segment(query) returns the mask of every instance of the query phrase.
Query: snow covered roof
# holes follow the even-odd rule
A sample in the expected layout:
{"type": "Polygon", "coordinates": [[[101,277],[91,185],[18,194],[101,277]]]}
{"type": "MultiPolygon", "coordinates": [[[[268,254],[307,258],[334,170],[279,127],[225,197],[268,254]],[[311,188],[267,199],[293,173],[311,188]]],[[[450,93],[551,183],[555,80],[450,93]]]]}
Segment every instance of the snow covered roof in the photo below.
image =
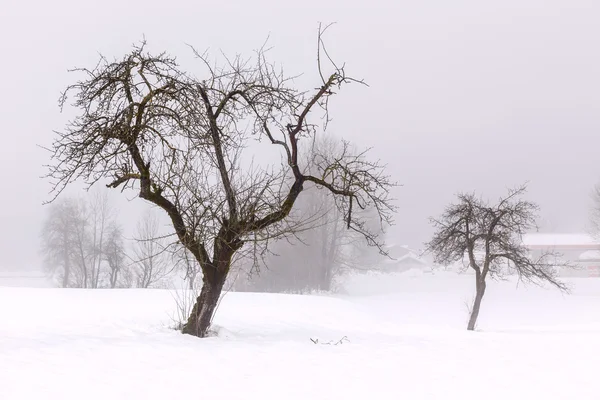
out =
{"type": "Polygon", "coordinates": [[[409,253],[395,260],[396,263],[403,263],[411,261],[417,263],[422,264],[426,264],[426,262],[421,258],[415,254],[411,253],[409,253]]]}
{"type": "Polygon", "coordinates": [[[595,248],[600,249],[600,242],[590,235],[586,234],[566,234],[532,233],[524,235],[522,239],[525,246],[532,247],[578,247],[595,248]]]}
{"type": "Polygon", "coordinates": [[[384,247],[389,250],[392,249],[398,249],[398,248],[410,250],[409,246],[408,245],[392,244],[388,244],[384,247]]]}
{"type": "Polygon", "coordinates": [[[408,246],[406,245],[391,244],[391,245],[386,246],[386,250],[391,257],[395,259],[400,259],[409,254],[414,254],[415,256],[419,253],[408,246]]]}

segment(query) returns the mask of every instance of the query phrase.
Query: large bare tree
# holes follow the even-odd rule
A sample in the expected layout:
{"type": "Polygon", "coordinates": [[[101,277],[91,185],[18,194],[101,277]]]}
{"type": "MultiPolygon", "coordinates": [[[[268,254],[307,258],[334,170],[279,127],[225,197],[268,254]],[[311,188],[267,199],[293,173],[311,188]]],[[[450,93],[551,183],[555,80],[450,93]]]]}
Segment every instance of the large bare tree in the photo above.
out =
{"type": "Polygon", "coordinates": [[[266,59],[266,51],[260,48],[252,59],[226,58],[222,65],[208,61],[206,56],[196,52],[203,70],[194,75],[183,72],[174,58],[165,54],[151,55],[142,44],[118,61],[103,59],[92,69],[78,69],[83,78],[68,88],[61,100],[63,107],[72,94],[74,108],[80,113],[62,132],[57,133],[51,150],[53,155],[49,175],[57,192],[79,177],[91,185],[105,178],[113,178],[108,187],[135,188],[140,197],[162,209],[168,214],[179,242],[188,249],[200,266],[203,274],[203,286],[182,332],[202,337],[206,335],[234,256],[240,250],[293,229],[288,217],[299,195],[307,185],[317,185],[333,193],[347,227],[363,234],[371,244],[378,244],[378,237],[367,229],[364,221],[354,212],[355,208],[374,207],[382,223],[390,223],[393,210],[388,191],[393,184],[378,161],[369,161],[364,153],[351,153],[347,147],[335,154],[325,154],[315,159],[311,174],[305,173],[298,141],[310,140],[328,120],[328,104],[333,95],[348,83],[356,81],[347,76],[343,67],[332,62],[322,43],[322,30],[319,30],[317,64],[321,80],[315,90],[301,91],[293,87],[293,80],[266,59]],[[280,163],[259,162],[258,156],[264,153],[266,145],[282,159],[280,163]],[[325,59],[331,71],[325,73],[325,59]]]}
{"type": "Polygon", "coordinates": [[[444,265],[466,260],[467,265],[475,272],[476,293],[467,329],[474,330],[480,310],[482,300],[486,290],[486,281],[488,277],[501,277],[508,269],[515,272],[521,280],[539,284],[548,283],[557,288],[566,291],[568,287],[556,277],[556,267],[568,266],[560,260],[560,255],[552,251],[543,251],[537,255],[532,255],[522,243],[522,236],[535,227],[538,209],[537,205],[522,198],[526,190],[526,185],[512,190],[495,204],[490,204],[472,194],[459,194],[457,203],[449,205],[440,218],[431,220],[436,232],[426,248],[433,254],[437,263],[444,265]]]}

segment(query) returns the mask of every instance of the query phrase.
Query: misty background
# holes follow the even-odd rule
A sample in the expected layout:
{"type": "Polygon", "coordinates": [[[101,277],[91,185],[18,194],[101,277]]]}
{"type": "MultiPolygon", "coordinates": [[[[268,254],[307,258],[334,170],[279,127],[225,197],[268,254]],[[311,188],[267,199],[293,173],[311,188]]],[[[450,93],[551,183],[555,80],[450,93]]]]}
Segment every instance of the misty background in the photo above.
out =
{"type": "MultiPolygon", "coordinates": [[[[510,187],[529,181],[529,198],[541,205],[542,230],[558,232],[583,232],[587,226],[591,190],[600,178],[600,54],[600,3],[582,0],[509,0],[493,4],[474,1],[353,1],[311,0],[293,5],[272,0],[215,2],[169,1],[59,1],[51,2],[12,2],[0,12],[0,43],[2,87],[0,122],[3,141],[0,151],[2,202],[0,210],[0,269],[40,267],[39,234],[47,209],[41,203],[51,199],[49,182],[42,180],[49,155],[41,147],[50,144],[54,130],[61,130],[72,114],[60,112],[57,101],[62,90],[77,77],[67,72],[70,68],[96,65],[99,52],[110,58],[121,56],[145,36],[151,51],[166,51],[178,57],[185,69],[194,72],[195,62],[187,44],[216,53],[249,55],[270,36],[271,60],[282,64],[289,75],[305,73],[297,82],[308,90],[316,85],[317,22],[337,22],[325,38],[334,58],[346,62],[348,74],[366,80],[368,88],[353,84],[332,100],[330,132],[363,147],[373,147],[372,154],[388,164],[388,171],[401,185],[394,194],[399,208],[395,226],[388,231],[388,242],[407,244],[419,249],[432,233],[427,218],[439,214],[458,191],[474,191],[495,198],[510,187]]],[[[148,207],[131,192],[125,195],[113,190],[111,201],[120,208],[120,221],[129,230],[148,207]]],[[[73,187],[66,195],[84,195],[73,187]]]]}

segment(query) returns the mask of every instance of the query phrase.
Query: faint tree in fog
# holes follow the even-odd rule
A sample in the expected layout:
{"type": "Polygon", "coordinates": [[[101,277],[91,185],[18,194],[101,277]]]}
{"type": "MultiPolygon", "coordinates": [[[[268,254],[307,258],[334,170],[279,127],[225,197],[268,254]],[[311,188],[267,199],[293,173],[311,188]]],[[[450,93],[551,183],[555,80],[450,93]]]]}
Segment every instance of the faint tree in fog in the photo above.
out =
{"type": "Polygon", "coordinates": [[[106,263],[108,267],[108,283],[111,288],[116,288],[121,280],[122,286],[129,287],[127,280],[127,276],[121,276],[122,273],[127,273],[126,254],[124,240],[121,226],[116,223],[112,223],[107,233],[106,243],[103,248],[103,259],[106,263]]]}
{"type": "MultiPolygon", "coordinates": [[[[308,274],[306,284],[308,289],[322,290],[327,291],[331,290],[333,280],[348,263],[347,253],[349,249],[349,245],[356,242],[359,235],[355,231],[346,229],[344,218],[336,204],[337,198],[329,191],[319,186],[314,186],[309,188],[303,198],[299,200],[298,208],[304,221],[314,221],[313,226],[304,230],[297,235],[300,243],[296,247],[298,260],[304,260],[304,268],[297,271],[301,275],[305,270],[308,274]]],[[[348,142],[342,140],[338,141],[332,136],[315,138],[307,156],[305,173],[316,174],[320,173],[314,167],[322,164],[322,158],[331,155],[356,152],[348,142]]],[[[376,227],[368,231],[380,233],[376,227]]],[[[357,209],[356,214],[361,213],[363,209],[357,209]]],[[[368,225],[369,221],[365,219],[363,223],[368,225]]],[[[359,242],[364,244],[364,239],[359,242]]]]}
{"type": "Polygon", "coordinates": [[[476,294],[468,324],[468,330],[474,330],[480,310],[481,303],[486,290],[486,280],[488,276],[494,278],[502,275],[508,266],[517,273],[520,280],[541,284],[546,282],[563,291],[567,290],[566,285],[557,279],[555,269],[557,265],[556,260],[560,258],[557,253],[548,250],[533,258],[522,242],[522,235],[535,228],[538,206],[534,203],[521,199],[527,188],[523,186],[509,192],[495,204],[491,205],[472,194],[459,194],[457,203],[449,205],[440,218],[431,220],[436,232],[426,248],[434,255],[436,263],[446,265],[467,259],[468,266],[475,271],[476,294]]]}
{"type": "Polygon", "coordinates": [[[88,246],[89,283],[86,287],[94,288],[98,288],[102,283],[100,279],[103,272],[102,267],[104,259],[104,247],[108,228],[112,229],[114,224],[114,210],[111,208],[106,191],[97,191],[92,196],[87,207],[88,213],[87,221],[89,232],[87,237],[89,241],[88,246]]]}
{"type": "Polygon", "coordinates": [[[79,200],[74,217],[76,263],[77,267],[76,272],[77,286],[85,288],[98,288],[111,283],[102,280],[106,275],[110,276],[110,272],[106,273],[103,265],[105,260],[104,253],[105,238],[108,230],[112,229],[116,223],[114,218],[115,214],[108,200],[106,192],[95,192],[89,200],[90,201],[79,200]]]}
{"type": "Polygon", "coordinates": [[[346,75],[345,68],[332,62],[324,48],[319,30],[317,63],[320,80],[316,89],[307,91],[295,89],[293,78],[285,75],[280,68],[266,60],[266,49],[259,49],[250,60],[239,57],[224,60],[222,66],[209,61],[205,55],[197,53],[202,70],[189,74],[182,71],[173,58],[165,54],[148,54],[142,44],[120,60],[110,61],[103,57],[93,69],[79,69],[84,78],[68,88],[61,101],[65,106],[67,94],[74,93],[74,106],[79,112],[78,117],[57,134],[52,147],[53,156],[49,174],[57,193],[79,177],[91,185],[104,178],[112,178],[109,187],[137,189],[140,197],[164,210],[170,219],[179,242],[191,252],[203,272],[203,286],[182,332],[202,337],[207,334],[234,257],[240,250],[258,248],[257,244],[294,230],[294,219],[288,218],[300,194],[306,186],[318,185],[336,195],[336,203],[347,227],[363,235],[371,245],[380,244],[377,234],[369,231],[356,210],[370,206],[378,210],[378,220],[385,224],[391,220],[393,207],[390,203],[389,189],[394,185],[379,162],[369,160],[364,153],[353,153],[346,147],[336,154],[324,154],[315,159],[311,174],[304,173],[305,165],[298,142],[311,140],[328,117],[328,104],[334,94],[347,84],[356,81],[346,75]],[[267,145],[281,162],[268,163],[264,156],[253,157],[253,151],[267,145]],[[324,64],[332,70],[326,74],[324,64]]]}
{"type": "Polygon", "coordinates": [[[45,256],[45,264],[50,271],[58,273],[61,277],[60,286],[65,287],[94,288],[110,284],[110,272],[105,271],[104,264],[106,260],[104,248],[105,237],[108,231],[114,228],[115,221],[111,217],[112,213],[106,197],[99,193],[88,203],[82,199],[67,198],[50,206],[48,216],[42,229],[42,249],[45,256]],[[104,280],[106,276],[108,283],[104,280]]]}
{"type": "MultiPolygon", "coordinates": [[[[347,229],[340,211],[335,202],[336,198],[330,191],[311,185],[296,202],[292,217],[305,222],[301,229],[296,229],[293,236],[277,241],[270,246],[270,252],[265,259],[263,268],[256,270],[249,259],[240,267],[244,273],[238,275],[234,285],[236,290],[248,290],[252,291],[300,293],[316,290],[323,291],[330,291],[334,280],[350,269],[369,269],[369,264],[363,255],[374,253],[381,257],[376,247],[366,245],[363,237],[355,231],[347,229]]],[[[302,173],[314,173],[309,169],[314,165],[318,165],[323,154],[336,154],[348,151],[350,144],[331,136],[315,138],[313,142],[305,145],[306,158],[304,164],[307,169],[302,173]]],[[[355,210],[365,217],[365,224],[372,223],[368,230],[382,234],[376,210],[370,208],[366,210],[355,210]]]]}
{"type": "MultiPolygon", "coordinates": [[[[356,236],[350,239],[350,245],[345,247],[348,249],[344,252],[344,263],[348,270],[361,271],[371,271],[379,268],[382,261],[389,258],[389,255],[383,254],[372,247],[367,245],[365,241],[356,240],[356,236]]],[[[377,223],[377,210],[373,208],[367,208],[360,211],[370,230],[375,231],[379,231],[380,236],[385,237],[385,232],[382,226],[377,223]]]]}
{"type": "Polygon", "coordinates": [[[592,205],[590,211],[590,229],[591,233],[596,239],[600,239],[600,182],[594,186],[591,196],[592,200],[592,205]]]}
{"type": "Polygon", "coordinates": [[[76,244],[75,229],[77,210],[78,204],[72,199],[66,198],[52,204],[48,210],[48,214],[43,225],[41,235],[42,251],[44,258],[44,266],[49,272],[58,276],[60,286],[64,288],[69,287],[73,285],[74,271],[74,249],[76,244]]]}
{"type": "Polygon", "coordinates": [[[148,288],[158,284],[166,278],[173,270],[173,266],[168,262],[167,245],[165,237],[161,234],[160,223],[158,217],[154,212],[151,211],[146,213],[138,223],[133,252],[135,257],[133,271],[136,278],[136,286],[139,288],[148,288]]]}
{"type": "Polygon", "coordinates": [[[199,278],[202,274],[200,266],[189,251],[184,247],[178,244],[172,254],[172,258],[176,269],[185,273],[184,279],[187,283],[190,290],[195,290],[199,278]]]}
{"type": "Polygon", "coordinates": [[[74,262],[77,267],[74,271],[75,279],[75,286],[81,288],[88,288],[90,285],[90,247],[90,237],[87,204],[81,200],[77,200],[77,207],[73,209],[74,248],[74,262]]]}

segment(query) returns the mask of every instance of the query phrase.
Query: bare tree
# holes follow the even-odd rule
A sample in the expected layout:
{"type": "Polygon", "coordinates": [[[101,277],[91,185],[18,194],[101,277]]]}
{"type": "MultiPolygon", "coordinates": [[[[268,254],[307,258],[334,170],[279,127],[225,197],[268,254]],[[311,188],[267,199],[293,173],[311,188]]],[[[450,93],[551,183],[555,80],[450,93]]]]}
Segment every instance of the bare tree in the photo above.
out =
{"type": "Polygon", "coordinates": [[[252,248],[257,243],[293,230],[289,216],[299,195],[307,185],[321,186],[336,196],[336,203],[348,228],[360,233],[373,245],[379,244],[378,237],[367,229],[364,221],[353,212],[354,208],[375,207],[383,224],[391,221],[393,207],[390,203],[389,190],[393,185],[380,163],[367,160],[365,152],[353,153],[345,146],[336,154],[324,154],[312,161],[311,174],[305,173],[298,144],[300,140],[313,137],[320,127],[310,120],[317,110],[323,110],[324,120],[328,121],[328,103],[335,92],[354,80],[346,75],[344,67],[329,61],[331,72],[326,75],[323,65],[325,60],[331,60],[323,45],[321,29],[318,38],[318,70],[322,80],[313,92],[300,91],[292,86],[293,80],[266,59],[266,51],[260,48],[253,59],[226,58],[222,66],[208,61],[206,56],[196,52],[204,67],[204,78],[198,79],[181,71],[174,58],[163,54],[151,55],[140,45],[118,62],[103,59],[92,69],[79,69],[85,75],[80,81],[69,87],[60,102],[65,105],[69,93],[75,94],[73,106],[81,112],[56,138],[51,149],[53,156],[49,174],[57,193],[79,177],[91,185],[104,178],[113,177],[109,187],[135,188],[141,198],[164,210],[171,220],[177,239],[194,257],[203,272],[203,286],[182,332],[202,337],[206,335],[235,254],[245,246],[252,248]],[[282,164],[249,163],[251,151],[268,144],[282,156],[282,164]]]}
{"type": "Polygon", "coordinates": [[[476,296],[472,307],[467,329],[474,330],[480,310],[481,303],[486,290],[486,280],[489,276],[493,278],[502,276],[507,266],[516,272],[521,280],[541,284],[546,282],[563,291],[567,290],[566,285],[557,279],[555,271],[559,254],[549,251],[544,251],[534,259],[522,242],[522,235],[534,228],[539,206],[520,197],[526,192],[526,185],[510,191],[507,196],[501,198],[497,204],[491,205],[472,194],[459,194],[457,203],[449,205],[440,218],[431,220],[436,232],[426,248],[433,254],[437,263],[445,265],[466,259],[469,267],[475,271],[476,296]]]}
{"type": "Polygon", "coordinates": [[[173,271],[173,267],[169,265],[167,257],[167,246],[164,235],[161,235],[159,219],[155,213],[151,211],[146,213],[138,223],[137,227],[136,240],[133,251],[136,257],[133,270],[136,278],[136,286],[139,288],[148,288],[160,282],[165,278],[173,271]]]}

